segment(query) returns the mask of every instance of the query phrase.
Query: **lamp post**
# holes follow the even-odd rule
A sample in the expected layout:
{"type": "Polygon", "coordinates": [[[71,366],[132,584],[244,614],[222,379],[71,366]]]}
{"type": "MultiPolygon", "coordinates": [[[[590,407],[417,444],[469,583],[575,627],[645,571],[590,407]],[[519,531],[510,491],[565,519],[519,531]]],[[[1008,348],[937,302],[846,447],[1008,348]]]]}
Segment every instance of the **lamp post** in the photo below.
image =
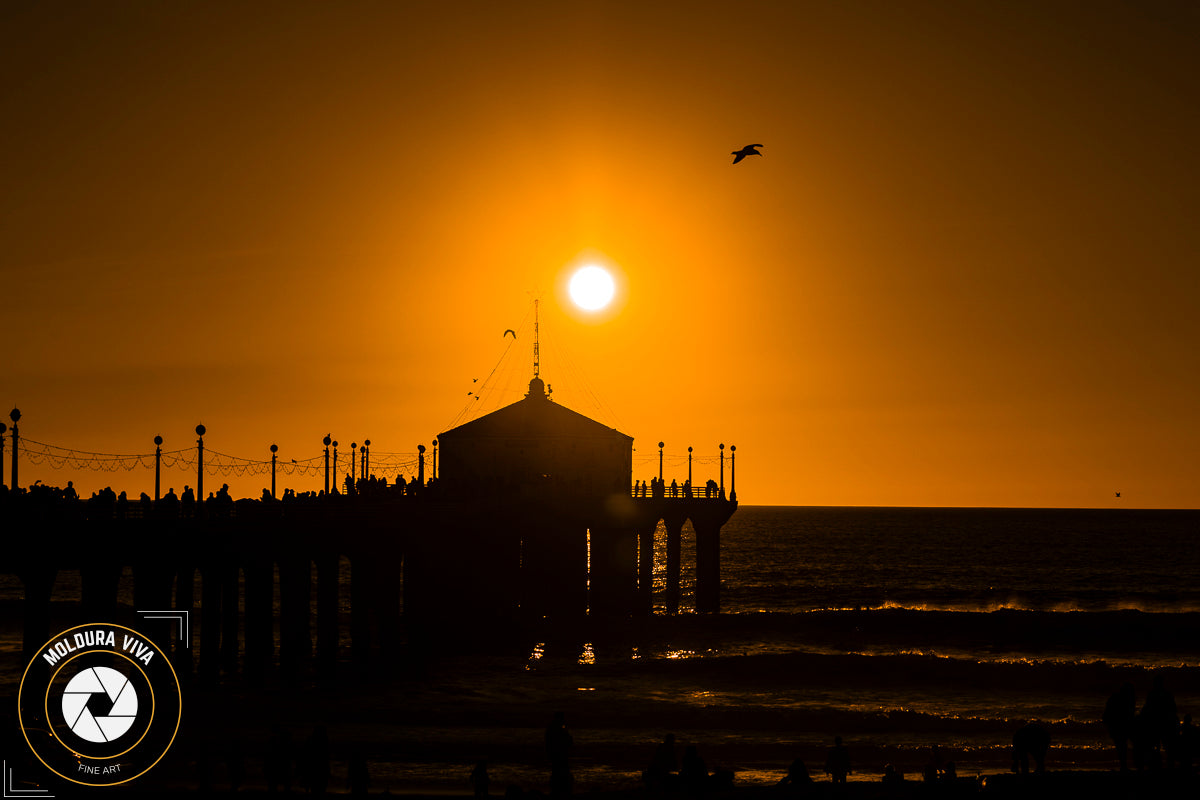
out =
{"type": "Polygon", "coordinates": [[[7,425],[1,422],[0,423],[0,486],[4,485],[4,466],[3,462],[4,450],[4,442],[3,435],[7,430],[7,425]]]}
{"type": "Polygon", "coordinates": [[[197,500],[198,504],[202,509],[204,504],[203,482],[204,466],[203,462],[204,450],[203,436],[206,432],[205,426],[201,424],[196,426],[195,431],[198,436],[197,447],[198,445],[197,478],[197,500]]]}
{"type": "Polygon", "coordinates": [[[331,437],[328,433],[323,439],[324,449],[324,461],[325,495],[328,496],[330,491],[330,451],[331,437]]]}
{"type": "Polygon", "coordinates": [[[725,499],[725,493],[723,481],[724,473],[724,452],[725,446],[722,442],[719,446],[720,452],[720,474],[719,495],[720,499],[725,499]]]}
{"type": "Polygon", "coordinates": [[[272,444],[270,447],[271,455],[271,495],[272,499],[276,499],[276,472],[277,452],[278,448],[276,444],[272,444]]]}
{"type": "Polygon", "coordinates": [[[362,461],[361,476],[364,481],[368,480],[369,472],[369,447],[371,443],[369,439],[366,439],[361,449],[362,461]]]}
{"type": "Polygon", "coordinates": [[[418,446],[419,461],[418,459],[418,483],[419,491],[424,489],[424,476],[425,458],[424,454],[426,450],[425,446],[422,444],[418,446]]]}
{"type": "Polygon", "coordinates": [[[358,456],[358,444],[352,441],[351,474],[351,482],[346,493],[350,494],[354,494],[356,481],[355,472],[358,456]]]}
{"type": "Polygon", "coordinates": [[[730,445],[730,452],[731,483],[730,498],[731,501],[736,501],[735,459],[736,446],[730,445]]]}
{"type": "Polygon", "coordinates": [[[664,442],[660,441],[658,444],[659,452],[659,474],[658,476],[660,488],[662,487],[663,481],[663,454],[664,442]]]}
{"type": "Polygon", "coordinates": [[[337,477],[338,471],[337,465],[338,457],[337,451],[338,443],[335,439],[332,443],[333,449],[333,468],[332,473],[334,479],[330,490],[334,493],[338,493],[338,489],[337,485],[338,481],[337,477]]]}
{"type": "Polygon", "coordinates": [[[689,498],[694,490],[692,479],[693,479],[692,466],[692,455],[693,449],[690,445],[688,448],[688,492],[689,498]]]}
{"type": "Polygon", "coordinates": [[[433,459],[432,478],[436,481],[438,477],[437,466],[438,441],[436,438],[432,440],[433,448],[433,459]]]}
{"type": "Polygon", "coordinates": [[[19,439],[18,422],[21,417],[20,410],[14,407],[10,413],[10,420],[12,421],[11,436],[12,439],[11,468],[12,477],[11,482],[11,489],[15,492],[18,488],[19,484],[18,479],[18,461],[19,439]]]}
{"type": "Polygon", "coordinates": [[[161,494],[160,490],[161,480],[161,447],[163,440],[160,434],[154,437],[154,442],[156,446],[155,459],[155,486],[154,501],[159,501],[161,494]]]}

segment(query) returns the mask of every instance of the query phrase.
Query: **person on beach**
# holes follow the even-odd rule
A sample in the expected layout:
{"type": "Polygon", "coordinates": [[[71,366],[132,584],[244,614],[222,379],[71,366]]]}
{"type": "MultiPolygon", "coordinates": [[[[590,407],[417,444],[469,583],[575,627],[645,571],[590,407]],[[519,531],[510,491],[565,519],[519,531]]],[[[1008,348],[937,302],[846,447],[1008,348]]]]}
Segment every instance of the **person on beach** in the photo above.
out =
{"type": "Polygon", "coordinates": [[[486,798],[489,794],[489,785],[490,781],[487,769],[487,762],[484,760],[478,760],[470,774],[470,781],[473,785],[475,798],[486,798]]]}
{"type": "Polygon", "coordinates": [[[1154,675],[1153,684],[1139,715],[1139,721],[1145,737],[1145,751],[1149,758],[1149,767],[1156,769],[1165,764],[1169,769],[1175,765],[1177,740],[1179,725],[1178,710],[1174,696],[1166,687],[1162,675],[1154,675]]]}
{"type": "Polygon", "coordinates": [[[699,755],[696,745],[688,745],[685,749],[679,774],[680,782],[685,790],[690,794],[697,796],[706,791],[709,778],[706,761],[699,755]]]}
{"type": "Polygon", "coordinates": [[[1102,721],[1115,745],[1121,772],[1129,771],[1128,757],[1130,741],[1134,738],[1136,717],[1136,694],[1132,682],[1124,682],[1120,688],[1109,697],[1104,710],[1102,721]]]}
{"type": "Polygon", "coordinates": [[[1045,771],[1045,759],[1051,739],[1049,729],[1035,722],[1031,722],[1018,730],[1013,736],[1012,744],[1013,758],[1012,770],[1026,776],[1029,772],[1029,765],[1030,757],[1035,761],[1035,773],[1042,775],[1045,771]]]}
{"type": "Polygon", "coordinates": [[[807,766],[801,758],[797,757],[792,762],[785,777],[780,780],[776,786],[790,788],[795,794],[805,795],[813,788],[814,782],[809,774],[807,766]]]}
{"type": "Polygon", "coordinates": [[[545,745],[547,756],[551,765],[551,777],[550,781],[551,797],[565,797],[571,794],[573,781],[569,766],[570,751],[573,745],[573,739],[566,727],[564,713],[560,711],[555,713],[545,732],[545,745]]]}
{"type": "Polygon", "coordinates": [[[648,789],[655,790],[669,788],[675,778],[678,766],[675,750],[675,735],[670,733],[665,736],[663,741],[657,746],[651,762],[643,777],[645,783],[648,789]]]}
{"type": "Polygon", "coordinates": [[[834,784],[846,784],[848,775],[851,771],[850,761],[847,748],[843,744],[842,737],[836,736],[834,742],[834,746],[828,751],[824,769],[825,773],[830,775],[834,784]]]}

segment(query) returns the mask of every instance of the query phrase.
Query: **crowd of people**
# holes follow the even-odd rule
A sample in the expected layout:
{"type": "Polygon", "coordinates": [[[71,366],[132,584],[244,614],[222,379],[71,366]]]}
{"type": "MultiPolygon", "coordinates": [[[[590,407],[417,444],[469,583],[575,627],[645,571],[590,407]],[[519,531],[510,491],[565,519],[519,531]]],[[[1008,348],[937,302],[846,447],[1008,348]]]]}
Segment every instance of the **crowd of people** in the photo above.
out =
{"type": "Polygon", "coordinates": [[[634,497],[642,498],[647,497],[660,498],[664,497],[677,498],[687,498],[702,497],[710,499],[724,496],[723,490],[715,480],[710,479],[705,483],[702,495],[699,489],[694,489],[690,480],[685,480],[681,486],[674,478],[668,486],[664,479],[652,478],[648,481],[635,481],[632,492],[634,497]]]}
{"type": "MultiPolygon", "coordinates": [[[[202,510],[207,517],[226,517],[234,515],[236,503],[310,502],[326,498],[324,490],[298,493],[287,487],[279,498],[272,497],[270,489],[264,488],[258,500],[233,500],[228,483],[224,484],[202,501],[190,485],[185,485],[179,494],[172,486],[156,500],[144,491],[134,500],[124,491],[117,493],[109,485],[93,493],[86,499],[80,497],[71,480],[65,487],[50,486],[37,481],[32,485],[14,490],[0,483],[0,510],[7,506],[33,508],[66,516],[93,519],[125,519],[130,518],[187,519],[199,516],[202,510]]],[[[401,474],[391,483],[384,477],[371,476],[354,480],[347,474],[340,493],[335,486],[329,495],[380,497],[431,495],[437,492],[437,481],[431,478],[422,484],[415,475],[407,480],[401,474]]]]}

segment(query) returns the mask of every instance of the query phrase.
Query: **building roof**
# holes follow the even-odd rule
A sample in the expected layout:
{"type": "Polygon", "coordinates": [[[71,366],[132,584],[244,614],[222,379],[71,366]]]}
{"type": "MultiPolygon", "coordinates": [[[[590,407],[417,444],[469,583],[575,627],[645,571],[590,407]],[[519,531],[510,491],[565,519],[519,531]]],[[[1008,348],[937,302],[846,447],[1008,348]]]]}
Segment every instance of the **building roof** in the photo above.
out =
{"type": "Polygon", "coordinates": [[[546,393],[544,382],[536,377],[530,381],[530,391],[523,399],[438,435],[439,442],[445,440],[484,438],[575,438],[620,439],[632,442],[632,437],[552,401],[546,393]]]}

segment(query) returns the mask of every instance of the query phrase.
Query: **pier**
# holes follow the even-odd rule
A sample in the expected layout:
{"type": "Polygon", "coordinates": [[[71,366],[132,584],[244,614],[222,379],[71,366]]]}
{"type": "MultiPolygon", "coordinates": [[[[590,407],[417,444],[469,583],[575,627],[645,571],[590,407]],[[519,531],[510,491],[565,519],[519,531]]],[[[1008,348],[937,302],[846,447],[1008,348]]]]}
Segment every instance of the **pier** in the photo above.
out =
{"type": "MultiPolygon", "coordinates": [[[[725,496],[723,444],[720,480],[693,491],[690,475],[683,487],[663,485],[661,442],[658,481],[631,483],[632,439],[551,402],[535,378],[526,399],[441,435],[442,474],[426,480],[424,446],[417,454],[417,474],[408,484],[360,479],[337,491],[234,500],[226,495],[185,506],[172,496],[131,502],[104,495],[85,501],[44,486],[18,491],[0,490],[0,510],[5,532],[0,573],[17,574],[23,585],[24,653],[29,660],[51,635],[51,605],[59,572],[77,570],[82,593],[77,624],[115,619],[123,576],[130,576],[134,609],[188,611],[187,624],[164,618],[138,619],[137,627],[175,655],[180,670],[211,682],[238,673],[254,684],[276,674],[285,679],[312,673],[330,678],[345,659],[362,670],[391,661],[402,644],[429,641],[465,630],[518,631],[540,623],[617,622],[654,613],[654,538],[661,522],[666,532],[665,611],[680,610],[681,543],[688,520],[696,533],[695,611],[719,613],[721,592],[720,531],[738,506],[734,488],[725,496]]],[[[204,470],[203,426],[196,453],[197,470],[204,470]]],[[[14,462],[20,445],[14,426],[9,442],[14,462]]],[[[355,467],[369,468],[365,451],[349,461],[355,467]]]]}

